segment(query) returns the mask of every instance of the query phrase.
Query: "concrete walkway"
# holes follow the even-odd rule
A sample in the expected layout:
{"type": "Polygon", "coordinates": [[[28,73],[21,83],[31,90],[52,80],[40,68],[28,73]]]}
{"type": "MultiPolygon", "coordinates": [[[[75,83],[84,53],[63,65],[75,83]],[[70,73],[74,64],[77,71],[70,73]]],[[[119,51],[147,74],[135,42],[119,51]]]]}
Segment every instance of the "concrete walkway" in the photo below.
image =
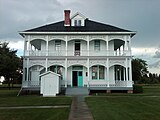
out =
{"type": "Polygon", "coordinates": [[[86,103],[85,102],[85,97],[83,96],[74,96],[73,99],[71,107],[71,110],[69,116],[69,120],[93,120],[93,117],[86,103]]]}

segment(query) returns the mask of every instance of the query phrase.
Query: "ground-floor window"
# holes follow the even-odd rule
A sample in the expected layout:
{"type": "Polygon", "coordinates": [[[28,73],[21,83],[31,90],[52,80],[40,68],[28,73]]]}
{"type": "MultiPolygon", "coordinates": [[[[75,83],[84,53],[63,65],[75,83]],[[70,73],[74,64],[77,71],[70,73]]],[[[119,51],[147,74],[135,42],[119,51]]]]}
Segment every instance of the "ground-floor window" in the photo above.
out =
{"type": "Polygon", "coordinates": [[[63,67],[61,66],[51,66],[50,65],[49,70],[58,74],[61,75],[61,76],[63,80],[63,67]]]}
{"type": "Polygon", "coordinates": [[[105,67],[104,66],[100,66],[96,65],[98,66],[92,66],[92,79],[95,80],[100,80],[106,78],[104,77],[105,75],[105,67]]]}

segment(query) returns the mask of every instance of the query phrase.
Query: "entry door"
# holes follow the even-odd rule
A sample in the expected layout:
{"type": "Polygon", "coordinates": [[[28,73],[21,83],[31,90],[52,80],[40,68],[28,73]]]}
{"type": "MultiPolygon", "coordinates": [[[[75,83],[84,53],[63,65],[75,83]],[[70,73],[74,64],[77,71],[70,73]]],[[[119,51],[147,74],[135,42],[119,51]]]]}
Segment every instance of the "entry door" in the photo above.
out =
{"type": "Polygon", "coordinates": [[[77,80],[78,82],[77,75],[77,71],[73,71],[72,74],[72,84],[73,86],[77,86],[77,80]]]}
{"type": "Polygon", "coordinates": [[[77,75],[78,79],[78,86],[83,86],[83,82],[82,71],[78,71],[78,75],[77,73],[78,77],[77,75]]]}
{"type": "Polygon", "coordinates": [[[72,74],[72,82],[73,86],[78,86],[79,87],[83,86],[83,80],[82,71],[73,71],[72,74]]]}
{"type": "Polygon", "coordinates": [[[78,43],[75,43],[75,56],[80,56],[80,42],[76,42],[78,43]]]}

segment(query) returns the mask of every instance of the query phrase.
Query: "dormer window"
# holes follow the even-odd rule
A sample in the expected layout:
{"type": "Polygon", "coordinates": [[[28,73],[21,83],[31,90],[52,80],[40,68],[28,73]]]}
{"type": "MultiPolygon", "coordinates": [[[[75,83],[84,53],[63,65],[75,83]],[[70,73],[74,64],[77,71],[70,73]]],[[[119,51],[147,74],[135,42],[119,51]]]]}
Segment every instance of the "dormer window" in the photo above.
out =
{"type": "Polygon", "coordinates": [[[74,20],[74,25],[77,26],[81,26],[81,20],[74,20]]]}
{"type": "Polygon", "coordinates": [[[71,19],[71,26],[79,27],[80,25],[80,27],[85,26],[85,21],[86,17],[80,13],[78,12],[72,16],[71,19]]]}

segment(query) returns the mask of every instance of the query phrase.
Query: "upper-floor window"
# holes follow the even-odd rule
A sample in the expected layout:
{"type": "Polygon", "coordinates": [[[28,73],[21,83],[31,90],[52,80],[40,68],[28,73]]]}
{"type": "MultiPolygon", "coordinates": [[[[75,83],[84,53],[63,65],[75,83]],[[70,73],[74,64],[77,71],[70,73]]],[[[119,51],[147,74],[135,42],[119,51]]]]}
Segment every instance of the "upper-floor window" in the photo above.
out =
{"type": "Polygon", "coordinates": [[[96,51],[100,51],[100,41],[99,40],[95,40],[94,43],[94,50],[96,51]]]}
{"type": "Polygon", "coordinates": [[[55,43],[55,50],[58,51],[61,49],[61,41],[60,40],[56,40],[55,43]]]}
{"type": "Polygon", "coordinates": [[[74,25],[77,26],[81,26],[81,20],[74,20],[74,25]]]}

